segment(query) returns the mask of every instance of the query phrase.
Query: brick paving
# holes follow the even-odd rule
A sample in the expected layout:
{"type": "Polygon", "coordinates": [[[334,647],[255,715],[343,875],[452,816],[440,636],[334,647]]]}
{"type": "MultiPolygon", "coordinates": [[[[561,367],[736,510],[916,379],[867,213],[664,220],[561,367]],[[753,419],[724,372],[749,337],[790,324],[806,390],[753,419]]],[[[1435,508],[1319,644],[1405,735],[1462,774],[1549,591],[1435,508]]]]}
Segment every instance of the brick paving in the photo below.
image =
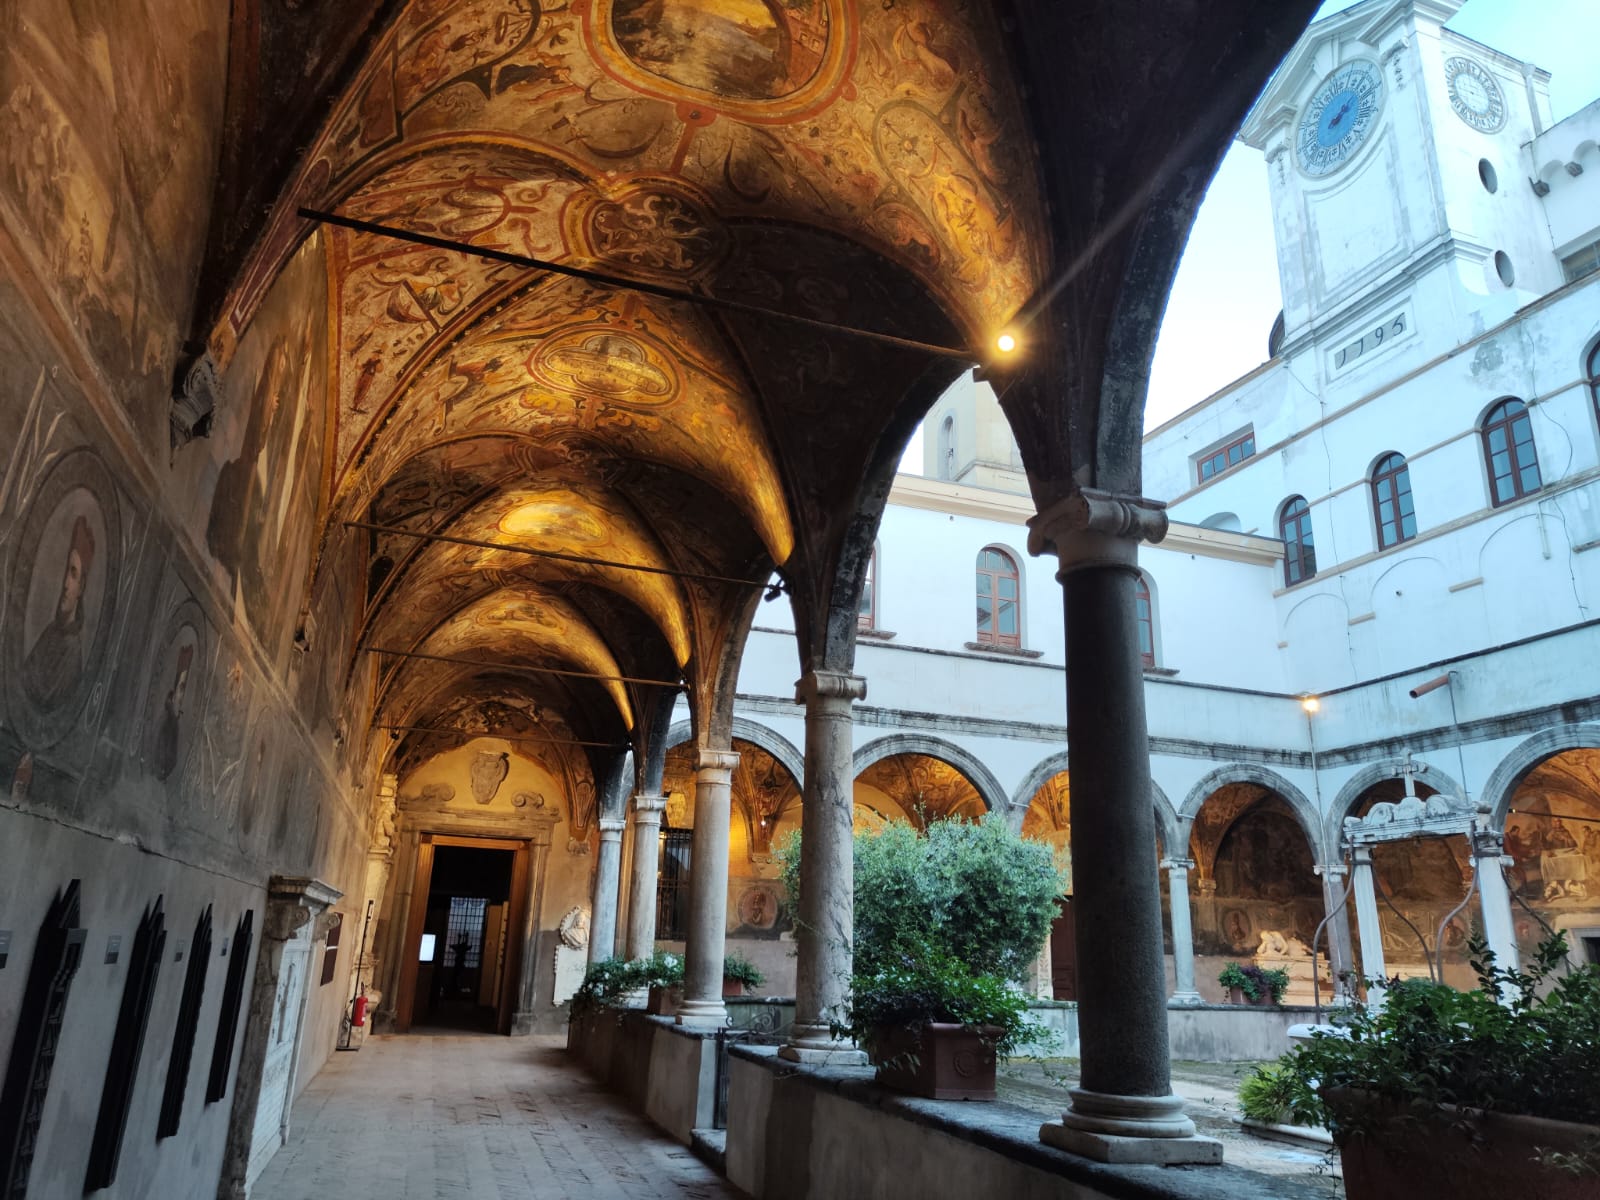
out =
{"type": "Polygon", "coordinates": [[[336,1053],[295,1104],[290,1136],[251,1191],[252,1200],[329,1200],[346,1197],[375,1197],[379,1200],[630,1200],[643,1197],[736,1198],[743,1194],[567,1060],[563,1038],[411,1035],[369,1038],[360,1053],[336,1053]]]}

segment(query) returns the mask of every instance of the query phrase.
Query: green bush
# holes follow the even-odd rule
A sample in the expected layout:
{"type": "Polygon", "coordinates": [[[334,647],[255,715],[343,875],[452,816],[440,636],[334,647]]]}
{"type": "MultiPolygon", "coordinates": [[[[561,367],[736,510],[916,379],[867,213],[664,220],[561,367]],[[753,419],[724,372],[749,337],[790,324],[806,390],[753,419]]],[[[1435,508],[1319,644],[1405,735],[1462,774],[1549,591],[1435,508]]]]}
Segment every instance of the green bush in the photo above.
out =
{"type": "Polygon", "coordinates": [[[1243,1080],[1239,1092],[1240,1107],[1245,1116],[1253,1120],[1273,1124],[1313,1125],[1317,1123],[1317,1098],[1315,1093],[1296,1072],[1280,1064],[1263,1064],[1243,1080]]]}
{"type": "Polygon", "coordinates": [[[725,954],[723,969],[723,978],[728,981],[737,982],[752,988],[761,986],[765,981],[765,976],[757,967],[736,950],[725,954]]]}
{"type": "MultiPolygon", "coordinates": [[[[1405,1106],[1444,1105],[1542,1117],[1577,1123],[1600,1123],[1600,966],[1569,967],[1565,938],[1555,933],[1539,945],[1529,971],[1497,968],[1480,933],[1469,941],[1470,957],[1481,986],[1467,992],[1422,980],[1397,981],[1387,989],[1382,1007],[1350,1009],[1334,1018],[1343,1035],[1322,1034],[1286,1055],[1280,1062],[1309,1093],[1331,1088],[1359,1089],[1405,1106]]],[[[1318,1095],[1311,1117],[1327,1125],[1341,1143],[1358,1128],[1359,1114],[1331,1112],[1318,1095]]]]}
{"type": "Polygon", "coordinates": [[[598,1006],[619,1007],[627,997],[645,988],[656,986],[672,986],[682,982],[684,969],[681,956],[658,950],[647,958],[630,960],[614,957],[591,963],[587,966],[584,979],[571,1001],[571,1012],[577,1014],[598,1006]]]}
{"type": "Polygon", "coordinates": [[[1219,984],[1227,988],[1238,987],[1248,1001],[1256,1001],[1267,995],[1273,1004],[1280,1003],[1291,981],[1288,972],[1282,969],[1265,969],[1252,965],[1241,966],[1238,962],[1228,962],[1218,977],[1219,984]]]}
{"type": "Polygon", "coordinates": [[[887,1029],[906,1029],[919,1036],[926,1022],[952,1023],[979,1029],[1001,1057],[1046,1034],[1044,1027],[1028,1018],[1028,998],[993,974],[974,974],[955,958],[932,949],[893,965],[882,966],[874,972],[854,975],[848,1019],[834,1024],[835,1034],[848,1034],[878,1058],[877,1036],[887,1029]]]}

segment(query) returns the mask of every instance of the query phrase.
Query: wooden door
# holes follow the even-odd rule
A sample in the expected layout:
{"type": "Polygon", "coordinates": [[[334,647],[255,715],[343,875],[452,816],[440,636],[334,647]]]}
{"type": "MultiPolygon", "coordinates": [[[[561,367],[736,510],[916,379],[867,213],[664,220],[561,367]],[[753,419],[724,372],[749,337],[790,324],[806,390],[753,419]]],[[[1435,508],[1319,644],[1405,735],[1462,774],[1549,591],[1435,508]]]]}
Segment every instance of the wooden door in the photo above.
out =
{"type": "Polygon", "coordinates": [[[1051,982],[1053,999],[1060,1001],[1076,1001],[1076,942],[1074,918],[1071,898],[1063,897],[1058,900],[1059,913],[1052,925],[1050,937],[1052,975],[1051,982]]]}

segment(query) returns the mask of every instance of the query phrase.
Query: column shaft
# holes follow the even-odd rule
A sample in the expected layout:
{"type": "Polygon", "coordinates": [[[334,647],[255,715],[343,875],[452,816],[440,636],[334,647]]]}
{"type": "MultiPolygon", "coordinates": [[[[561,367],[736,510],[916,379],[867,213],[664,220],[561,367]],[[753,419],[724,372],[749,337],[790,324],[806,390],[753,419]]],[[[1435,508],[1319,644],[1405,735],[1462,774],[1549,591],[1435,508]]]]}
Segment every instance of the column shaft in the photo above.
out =
{"type": "Polygon", "coordinates": [[[865,696],[865,680],[847,673],[815,670],[797,683],[797,700],[807,705],[800,878],[800,904],[796,931],[797,951],[796,1018],[787,1046],[779,1053],[794,1059],[807,1050],[828,1052],[843,1049],[830,1033],[830,1021],[844,1017],[852,966],[853,882],[853,821],[852,702],[865,696]]]}
{"type": "Polygon", "coordinates": [[[634,797],[634,841],[625,944],[625,958],[633,960],[648,956],[654,950],[657,910],[657,876],[659,856],[659,829],[665,806],[665,797],[640,794],[634,797]]]}
{"type": "MultiPolygon", "coordinates": [[[[1353,998],[1353,955],[1350,934],[1350,901],[1345,899],[1346,883],[1346,868],[1341,864],[1328,864],[1315,868],[1321,879],[1324,896],[1325,912],[1329,918],[1326,928],[1327,942],[1327,958],[1333,979],[1333,992],[1325,997],[1326,1001],[1343,1002],[1353,998]]],[[[1321,946],[1314,948],[1321,954],[1321,946]]]]}
{"type": "Polygon", "coordinates": [[[722,998],[722,972],[725,953],[732,773],[739,756],[730,750],[701,750],[696,778],[695,819],[691,851],[690,896],[683,999],[677,1016],[680,1024],[721,1026],[728,1016],[722,998]]]}
{"type": "Polygon", "coordinates": [[[1168,872],[1175,982],[1171,1003],[1177,1005],[1194,1005],[1202,1002],[1195,983],[1193,937],[1188,884],[1188,873],[1193,861],[1173,859],[1163,863],[1168,872]]]}
{"type": "Polygon", "coordinates": [[[1381,925],[1377,905],[1371,847],[1358,845],[1353,852],[1354,892],[1363,976],[1368,980],[1367,1001],[1369,1005],[1381,1003],[1384,989],[1383,984],[1386,974],[1383,952],[1381,925]]]}
{"type": "Polygon", "coordinates": [[[599,822],[599,844],[596,863],[589,949],[589,960],[593,962],[612,957],[616,949],[616,925],[621,852],[621,838],[625,823],[622,818],[602,817],[599,822]]]}
{"type": "MultiPolygon", "coordinates": [[[[1493,834],[1478,834],[1473,839],[1473,864],[1476,874],[1485,935],[1497,966],[1504,970],[1518,967],[1518,954],[1511,905],[1511,895],[1504,876],[1504,869],[1512,860],[1504,855],[1502,838],[1493,834]]],[[[1515,992],[1507,987],[1503,992],[1507,999],[1515,992]]]]}

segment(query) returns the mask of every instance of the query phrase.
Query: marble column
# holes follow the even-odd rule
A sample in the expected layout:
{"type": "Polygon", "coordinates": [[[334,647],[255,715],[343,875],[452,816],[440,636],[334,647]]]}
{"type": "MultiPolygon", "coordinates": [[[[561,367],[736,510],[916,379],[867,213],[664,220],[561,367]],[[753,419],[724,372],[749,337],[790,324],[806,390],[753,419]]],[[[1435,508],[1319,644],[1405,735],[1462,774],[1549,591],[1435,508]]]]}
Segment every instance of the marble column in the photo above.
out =
{"type": "Polygon", "coordinates": [[[1195,865],[1191,859],[1165,859],[1160,865],[1168,871],[1171,922],[1175,980],[1173,993],[1168,1003],[1178,1006],[1198,1005],[1203,1002],[1195,984],[1194,949],[1188,882],[1188,873],[1195,865]]]}
{"type": "MultiPolygon", "coordinates": [[[[1503,837],[1497,833],[1482,831],[1471,835],[1472,862],[1476,875],[1485,936],[1497,966],[1502,969],[1518,968],[1519,958],[1515,936],[1510,892],[1505,879],[1504,868],[1512,864],[1512,859],[1505,855],[1503,837]]],[[[1515,988],[1502,987],[1502,997],[1509,1000],[1515,994],[1515,988]]]]}
{"type": "Polygon", "coordinates": [[[1061,1122],[1043,1125],[1039,1137],[1050,1145],[1102,1161],[1128,1163],[1218,1163],[1223,1156],[1220,1142],[1198,1136],[1171,1085],[1167,1006],[1154,813],[1135,598],[1138,542],[1161,540],[1168,523],[1162,504],[1081,488],[1030,520],[1029,550],[1036,555],[1049,548],[1057,555],[1065,609],[1068,723],[1073,789],[1074,912],[1078,959],[1081,1075],[1061,1122]]]}
{"type": "Polygon", "coordinates": [[[1353,890],[1362,962],[1362,973],[1367,981],[1367,1003],[1374,1006],[1382,1003],[1386,973],[1383,952],[1381,925],[1377,905],[1371,846],[1357,845],[1352,852],[1353,890]]]}
{"type": "Polygon", "coordinates": [[[734,751],[702,749],[699,753],[696,778],[695,819],[691,848],[690,893],[685,964],[684,995],[677,1016],[678,1024],[716,1027],[726,1024],[727,1012],[722,997],[722,977],[726,937],[729,849],[731,814],[731,775],[740,758],[734,751]]]}
{"type": "MultiPolygon", "coordinates": [[[[1334,980],[1331,994],[1318,993],[1324,1002],[1347,1003],[1355,999],[1353,980],[1354,963],[1350,935],[1350,901],[1345,898],[1348,870],[1342,863],[1315,865],[1314,870],[1321,877],[1327,921],[1327,960],[1334,980]]],[[[1318,946],[1313,948],[1320,954],[1322,949],[1318,946]]]]}
{"type": "Polygon", "coordinates": [[[806,725],[799,910],[796,931],[797,951],[796,1018],[788,1041],[779,1056],[799,1062],[822,1054],[837,1063],[839,1053],[859,1054],[830,1034],[830,1019],[843,1019],[852,966],[853,860],[852,703],[866,696],[865,679],[843,672],[819,669],[808,672],[796,685],[796,701],[806,706],[806,725]]]}
{"type": "Polygon", "coordinates": [[[647,957],[653,952],[656,934],[657,899],[657,877],[659,858],[659,829],[666,803],[665,796],[637,794],[633,802],[633,850],[629,888],[625,956],[629,961],[647,957]]]}
{"type": "Polygon", "coordinates": [[[589,949],[589,961],[596,962],[612,957],[616,951],[617,911],[620,874],[621,840],[626,821],[619,817],[601,817],[599,821],[599,844],[596,863],[589,949]]]}

